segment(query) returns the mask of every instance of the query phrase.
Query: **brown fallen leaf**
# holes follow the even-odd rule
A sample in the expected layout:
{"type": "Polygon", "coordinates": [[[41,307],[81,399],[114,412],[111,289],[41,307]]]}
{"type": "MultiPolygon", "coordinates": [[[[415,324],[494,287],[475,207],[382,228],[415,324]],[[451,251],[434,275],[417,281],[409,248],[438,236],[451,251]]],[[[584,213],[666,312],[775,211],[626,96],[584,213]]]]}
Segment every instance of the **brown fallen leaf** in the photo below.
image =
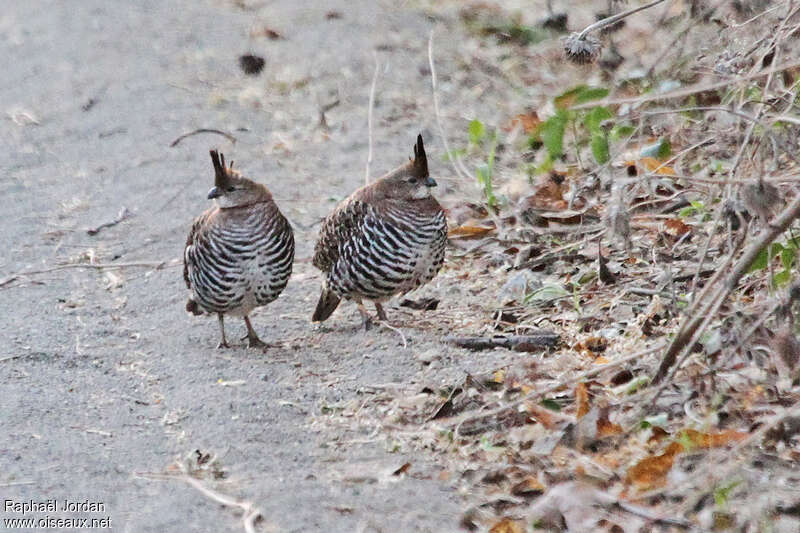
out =
{"type": "Polygon", "coordinates": [[[609,415],[610,409],[607,407],[601,409],[599,415],[597,422],[597,438],[600,439],[611,436],[622,434],[624,430],[619,424],[613,423],[609,420],[609,415]]]}
{"type": "Polygon", "coordinates": [[[679,239],[692,230],[692,227],[686,224],[678,218],[671,218],[664,221],[663,233],[675,239],[679,239]]]}
{"type": "Polygon", "coordinates": [[[512,131],[515,127],[520,126],[525,134],[532,134],[538,127],[542,123],[535,111],[530,111],[525,113],[519,114],[512,118],[509,122],[503,129],[508,132],[512,131]]]}
{"type": "Polygon", "coordinates": [[[524,533],[523,527],[518,523],[514,521],[509,518],[504,518],[500,521],[495,524],[490,528],[489,533],[524,533]]]}
{"type": "Polygon", "coordinates": [[[474,238],[483,236],[495,230],[493,226],[462,225],[449,231],[447,235],[451,238],[457,237],[464,238],[474,238]]]}
{"type": "Polygon", "coordinates": [[[546,489],[546,488],[535,476],[529,476],[512,486],[511,491],[512,495],[527,497],[543,493],[546,489]]]}
{"type": "Polygon", "coordinates": [[[578,383],[575,388],[575,396],[577,408],[576,411],[576,419],[580,420],[584,416],[590,411],[590,405],[588,391],[585,383],[578,383]]]}
{"type": "Polygon", "coordinates": [[[393,477],[394,476],[398,476],[402,474],[407,473],[411,466],[411,462],[407,462],[392,472],[393,477]]]}
{"type": "Polygon", "coordinates": [[[693,429],[684,429],[680,434],[680,438],[681,442],[688,441],[692,445],[699,448],[712,448],[723,447],[729,444],[740,441],[747,437],[747,433],[732,430],[728,430],[713,434],[703,433],[693,429]]]}
{"type": "Polygon", "coordinates": [[[649,490],[663,486],[666,482],[666,478],[674,463],[675,458],[679,453],[683,451],[683,446],[677,442],[672,442],[662,454],[643,459],[633,466],[629,468],[626,477],[627,483],[634,486],[640,490],[649,490]]]}
{"type": "Polygon", "coordinates": [[[529,402],[524,404],[529,417],[530,418],[538,422],[548,429],[555,429],[558,421],[558,417],[554,415],[552,411],[529,402]]]}

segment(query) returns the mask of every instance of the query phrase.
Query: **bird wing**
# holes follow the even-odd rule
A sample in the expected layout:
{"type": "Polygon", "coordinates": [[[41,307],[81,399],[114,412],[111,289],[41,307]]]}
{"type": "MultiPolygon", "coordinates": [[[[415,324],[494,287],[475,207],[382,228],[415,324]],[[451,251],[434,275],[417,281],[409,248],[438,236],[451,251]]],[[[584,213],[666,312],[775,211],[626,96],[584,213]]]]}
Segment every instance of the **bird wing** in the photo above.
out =
{"type": "Polygon", "coordinates": [[[338,259],[343,245],[358,235],[366,219],[370,214],[372,209],[367,203],[357,200],[352,200],[338,207],[323,221],[315,248],[312,264],[323,272],[329,272],[338,259]]]}
{"type": "Polygon", "coordinates": [[[194,220],[188,236],[184,250],[183,259],[183,277],[188,289],[191,289],[191,282],[189,274],[189,265],[190,259],[188,251],[190,247],[194,245],[197,239],[205,226],[205,224],[210,215],[210,211],[207,211],[194,220]]]}

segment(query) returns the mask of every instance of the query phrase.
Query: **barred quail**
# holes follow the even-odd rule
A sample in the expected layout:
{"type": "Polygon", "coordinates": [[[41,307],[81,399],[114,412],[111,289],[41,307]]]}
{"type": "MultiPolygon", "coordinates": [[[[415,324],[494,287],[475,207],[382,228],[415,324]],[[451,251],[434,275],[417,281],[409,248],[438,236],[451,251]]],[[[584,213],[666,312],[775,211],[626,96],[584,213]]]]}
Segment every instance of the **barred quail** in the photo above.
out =
{"type": "Polygon", "coordinates": [[[184,253],[184,278],[190,293],[185,309],[194,314],[217,313],[222,337],[218,347],[228,347],[224,326],[224,315],[243,316],[247,329],[247,338],[250,348],[267,346],[258,337],[248,317],[252,310],[275,300],[285,288],[291,273],[294,254],[294,240],[292,228],[275,203],[267,187],[243,177],[238,171],[226,166],[224,156],[213,149],[210,153],[215,173],[214,187],[208,192],[208,199],[215,199],[215,205],[195,219],[188,237],[184,253]]]}
{"type": "Polygon", "coordinates": [[[355,301],[363,320],[364,328],[369,329],[371,320],[363,304],[365,300],[374,302],[379,320],[386,321],[386,315],[381,304],[395,295],[409,292],[425,284],[435,277],[443,263],[447,230],[445,214],[437,200],[431,195],[431,188],[437,184],[429,175],[427,161],[421,134],[414,148],[414,159],[383,176],[374,182],[359,189],[341,203],[323,222],[315,248],[313,263],[324,275],[322,291],[312,321],[324,321],[333,313],[342,298],[355,301]]]}

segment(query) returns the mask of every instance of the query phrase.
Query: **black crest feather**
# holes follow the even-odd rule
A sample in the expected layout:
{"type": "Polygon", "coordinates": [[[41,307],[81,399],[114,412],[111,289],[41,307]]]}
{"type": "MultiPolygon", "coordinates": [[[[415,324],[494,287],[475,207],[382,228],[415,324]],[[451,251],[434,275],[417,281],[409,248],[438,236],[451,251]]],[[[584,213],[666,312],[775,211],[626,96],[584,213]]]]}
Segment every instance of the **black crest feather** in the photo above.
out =
{"type": "Polygon", "coordinates": [[[420,178],[425,178],[429,176],[428,169],[427,159],[421,134],[418,134],[417,141],[414,147],[414,155],[413,166],[416,176],[420,178]]]}

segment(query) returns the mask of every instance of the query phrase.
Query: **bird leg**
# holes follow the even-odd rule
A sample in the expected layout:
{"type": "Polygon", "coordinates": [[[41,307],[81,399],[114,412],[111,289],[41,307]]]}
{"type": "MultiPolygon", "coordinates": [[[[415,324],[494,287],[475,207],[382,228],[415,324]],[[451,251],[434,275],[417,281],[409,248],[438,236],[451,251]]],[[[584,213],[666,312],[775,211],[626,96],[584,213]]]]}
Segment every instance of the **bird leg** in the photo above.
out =
{"type": "Polygon", "coordinates": [[[229,348],[229,346],[226,339],[224,327],[224,319],[222,313],[218,313],[218,319],[220,328],[221,336],[221,340],[216,349],[229,348]]]}
{"type": "Polygon", "coordinates": [[[244,319],[247,329],[247,334],[248,346],[251,348],[259,347],[260,348],[265,348],[269,346],[259,339],[250,321],[248,316],[245,316],[244,319]]]}
{"type": "Polygon", "coordinates": [[[365,330],[365,331],[369,331],[372,325],[372,320],[368,312],[365,307],[361,301],[357,301],[357,307],[362,319],[362,324],[365,330]]]}
{"type": "Polygon", "coordinates": [[[387,322],[387,317],[385,312],[380,302],[376,302],[374,303],[377,313],[378,319],[383,322],[387,322]]]}

